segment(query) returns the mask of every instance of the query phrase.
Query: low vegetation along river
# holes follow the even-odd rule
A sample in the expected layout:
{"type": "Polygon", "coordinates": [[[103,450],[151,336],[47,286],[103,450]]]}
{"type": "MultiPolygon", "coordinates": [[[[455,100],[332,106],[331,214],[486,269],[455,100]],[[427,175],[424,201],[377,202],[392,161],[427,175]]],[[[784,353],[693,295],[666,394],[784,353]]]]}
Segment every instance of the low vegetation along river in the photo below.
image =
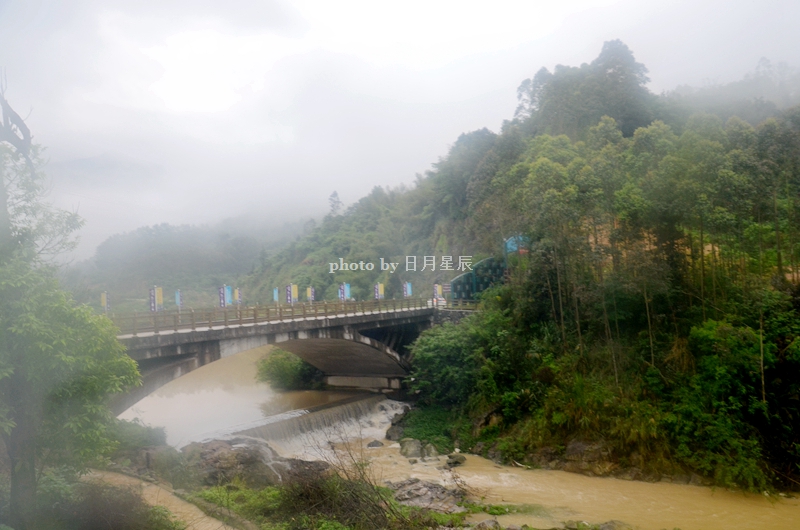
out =
{"type": "MultiPolygon", "coordinates": [[[[560,527],[567,520],[587,521],[591,523],[620,520],[643,530],[678,529],[684,530],[800,529],[800,502],[793,498],[760,496],[690,485],[636,482],[609,478],[595,478],[560,471],[530,470],[500,466],[479,456],[467,455],[466,464],[456,469],[473,495],[485,502],[530,505],[524,515],[498,516],[501,525],[526,524],[542,528],[560,527]]],[[[149,425],[166,427],[168,444],[180,447],[192,442],[213,439],[285,418],[295,417],[310,408],[323,408],[330,418],[337,402],[350,403],[355,393],[328,391],[277,392],[255,381],[256,362],[267,353],[268,348],[259,348],[226,358],[196,370],[166,385],[119,416],[123,419],[138,419],[149,425]]],[[[435,462],[411,463],[400,455],[397,443],[377,448],[366,448],[365,444],[374,439],[382,439],[392,411],[400,404],[389,403],[354,421],[330,427],[322,437],[358,436],[378,478],[395,482],[412,477],[441,482],[448,480],[435,462]]],[[[305,432],[270,442],[282,456],[313,458],[321,455],[319,440],[305,432]]]]}

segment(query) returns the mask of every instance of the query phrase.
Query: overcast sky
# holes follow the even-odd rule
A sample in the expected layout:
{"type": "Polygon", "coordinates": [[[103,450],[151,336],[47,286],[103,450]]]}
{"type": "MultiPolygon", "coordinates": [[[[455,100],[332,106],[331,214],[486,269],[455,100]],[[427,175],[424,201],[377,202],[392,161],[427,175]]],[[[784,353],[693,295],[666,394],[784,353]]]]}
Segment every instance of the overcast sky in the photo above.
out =
{"type": "Polygon", "coordinates": [[[7,76],[7,100],[26,118],[37,142],[47,146],[53,203],[79,212],[86,220],[78,257],[88,257],[108,235],[158,223],[208,223],[254,211],[275,223],[324,213],[333,190],[349,205],[377,186],[409,184],[448,150],[460,133],[485,127],[498,132],[503,120],[513,117],[517,86],[543,66],[576,65],[595,59],[604,41],[621,38],[650,70],[651,90],[659,93],[681,84],[702,85],[732,81],[753,70],[760,57],[800,66],[800,1],[692,1],[638,0],[484,1],[383,1],[301,0],[297,1],[201,0],[0,0],[0,64],[7,76]]]}

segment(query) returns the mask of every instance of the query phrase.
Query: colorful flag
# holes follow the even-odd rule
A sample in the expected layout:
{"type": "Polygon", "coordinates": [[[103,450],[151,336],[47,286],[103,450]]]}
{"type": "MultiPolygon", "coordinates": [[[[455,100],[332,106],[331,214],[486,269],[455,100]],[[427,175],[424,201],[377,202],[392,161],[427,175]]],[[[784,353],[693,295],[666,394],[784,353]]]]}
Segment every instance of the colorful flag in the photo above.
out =
{"type": "Polygon", "coordinates": [[[225,286],[218,288],[219,303],[219,307],[224,308],[226,307],[225,286]]]}

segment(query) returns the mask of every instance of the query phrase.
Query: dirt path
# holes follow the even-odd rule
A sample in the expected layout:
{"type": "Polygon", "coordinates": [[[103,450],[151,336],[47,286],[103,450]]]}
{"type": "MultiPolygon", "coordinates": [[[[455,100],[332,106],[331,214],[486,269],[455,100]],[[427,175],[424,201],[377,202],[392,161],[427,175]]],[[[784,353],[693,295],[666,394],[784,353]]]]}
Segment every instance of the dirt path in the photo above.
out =
{"type": "Polygon", "coordinates": [[[237,530],[205,514],[196,506],[174,495],[168,488],[121,474],[96,470],[87,475],[87,479],[117,486],[124,486],[138,489],[147,503],[151,505],[158,505],[166,507],[177,518],[187,524],[187,530],[237,530]]]}

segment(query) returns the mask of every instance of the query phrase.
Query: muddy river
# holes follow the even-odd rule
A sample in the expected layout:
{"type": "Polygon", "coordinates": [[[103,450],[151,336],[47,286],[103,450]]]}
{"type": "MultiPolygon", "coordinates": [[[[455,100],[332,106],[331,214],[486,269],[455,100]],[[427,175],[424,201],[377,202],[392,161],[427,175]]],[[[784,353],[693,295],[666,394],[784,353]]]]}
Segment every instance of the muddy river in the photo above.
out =
{"type": "MultiPolygon", "coordinates": [[[[617,479],[588,477],[560,471],[530,470],[500,466],[480,457],[467,454],[467,462],[456,470],[474,498],[489,503],[527,505],[526,513],[497,517],[502,524],[526,524],[542,528],[561,527],[566,520],[600,523],[611,520],[620,520],[643,530],[673,529],[690,530],[800,529],[800,502],[794,498],[762,496],[689,485],[635,482],[617,479]]],[[[269,352],[266,346],[226,358],[196,370],[168,384],[124,412],[119,418],[140,420],[149,425],[166,427],[169,444],[179,447],[191,442],[209,439],[256,427],[275,418],[300,414],[302,410],[352,398],[353,392],[277,392],[254,380],[256,362],[269,352]]],[[[397,481],[412,477],[444,483],[453,478],[440,469],[444,461],[411,463],[399,454],[399,446],[382,439],[390,417],[403,405],[385,400],[360,418],[348,418],[347,405],[326,409],[318,414],[338,414],[335,426],[270,441],[277,451],[287,457],[330,458],[327,446],[355,438],[356,449],[370,459],[377,480],[397,481]],[[366,443],[379,438],[388,445],[378,448],[366,448],[366,443]]],[[[476,521],[490,516],[478,514],[476,521]]]]}

